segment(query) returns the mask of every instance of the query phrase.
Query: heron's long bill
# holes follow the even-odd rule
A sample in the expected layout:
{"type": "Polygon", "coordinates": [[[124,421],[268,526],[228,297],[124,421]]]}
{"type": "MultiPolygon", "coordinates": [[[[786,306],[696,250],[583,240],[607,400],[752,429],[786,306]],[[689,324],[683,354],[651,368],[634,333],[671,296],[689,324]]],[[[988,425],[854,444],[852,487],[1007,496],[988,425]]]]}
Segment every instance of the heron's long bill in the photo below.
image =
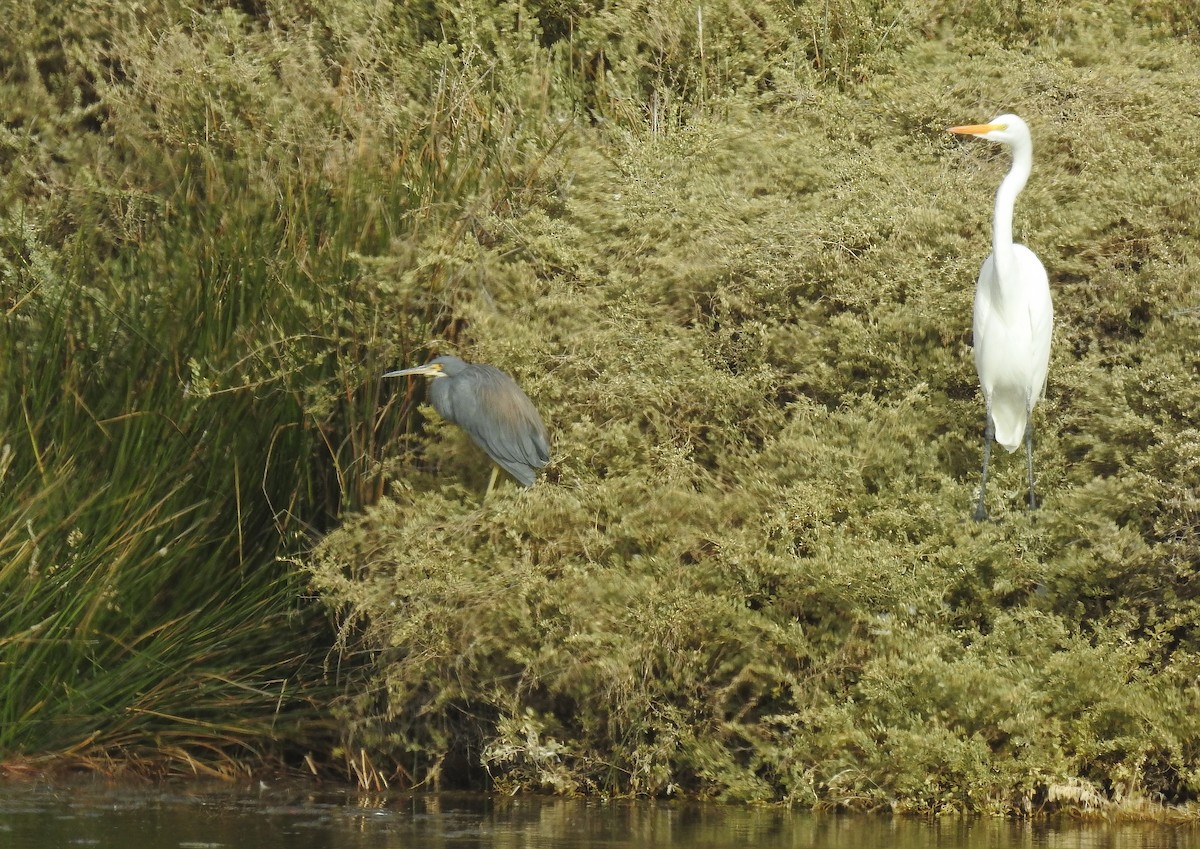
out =
{"type": "Polygon", "coordinates": [[[386,378],[409,375],[420,375],[430,377],[434,377],[445,376],[441,364],[427,364],[423,365],[389,372],[381,375],[386,378]]]}
{"type": "Polygon", "coordinates": [[[982,135],[992,131],[1007,129],[1007,124],[999,124],[966,125],[949,128],[948,132],[959,134],[963,134],[982,135]]]}

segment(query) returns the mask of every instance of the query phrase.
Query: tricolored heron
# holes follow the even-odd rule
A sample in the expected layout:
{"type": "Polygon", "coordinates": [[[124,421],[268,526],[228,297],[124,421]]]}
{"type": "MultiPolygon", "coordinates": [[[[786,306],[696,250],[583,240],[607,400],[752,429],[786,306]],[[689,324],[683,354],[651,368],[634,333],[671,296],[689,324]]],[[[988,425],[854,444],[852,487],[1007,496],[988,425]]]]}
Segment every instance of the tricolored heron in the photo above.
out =
{"type": "Polygon", "coordinates": [[[500,467],[525,487],[534,484],[536,470],[549,463],[550,453],[547,433],[535,406],[510,375],[492,365],[467,363],[456,356],[438,356],[424,365],[385,373],[384,378],[418,374],[430,378],[429,399],[435,410],[445,419],[463,428],[477,445],[484,450],[495,463],[487,491],[492,491],[500,467]]]}

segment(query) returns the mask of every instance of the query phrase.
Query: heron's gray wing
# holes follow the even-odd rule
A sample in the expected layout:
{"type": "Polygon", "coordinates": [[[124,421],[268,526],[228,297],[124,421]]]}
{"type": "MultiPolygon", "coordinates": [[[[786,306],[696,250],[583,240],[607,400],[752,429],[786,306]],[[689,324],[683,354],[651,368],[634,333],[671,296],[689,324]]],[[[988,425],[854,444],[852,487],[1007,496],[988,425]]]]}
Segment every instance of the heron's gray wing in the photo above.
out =
{"type": "Polygon", "coordinates": [[[549,462],[549,446],[547,434],[539,414],[530,400],[511,377],[499,369],[487,365],[475,364],[458,376],[434,381],[447,383],[445,411],[434,404],[444,416],[462,427],[479,446],[499,465],[525,486],[533,484],[536,470],[549,462]]]}

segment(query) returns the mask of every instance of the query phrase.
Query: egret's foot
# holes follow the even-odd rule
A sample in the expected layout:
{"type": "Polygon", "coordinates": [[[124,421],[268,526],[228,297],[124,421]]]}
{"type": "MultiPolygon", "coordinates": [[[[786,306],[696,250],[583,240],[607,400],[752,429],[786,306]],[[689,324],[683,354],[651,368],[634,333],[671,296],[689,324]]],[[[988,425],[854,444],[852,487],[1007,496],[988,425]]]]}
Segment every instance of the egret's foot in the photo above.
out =
{"type": "Polygon", "coordinates": [[[989,520],[989,515],[985,507],[981,504],[978,504],[972,516],[975,522],[983,522],[989,520]]]}

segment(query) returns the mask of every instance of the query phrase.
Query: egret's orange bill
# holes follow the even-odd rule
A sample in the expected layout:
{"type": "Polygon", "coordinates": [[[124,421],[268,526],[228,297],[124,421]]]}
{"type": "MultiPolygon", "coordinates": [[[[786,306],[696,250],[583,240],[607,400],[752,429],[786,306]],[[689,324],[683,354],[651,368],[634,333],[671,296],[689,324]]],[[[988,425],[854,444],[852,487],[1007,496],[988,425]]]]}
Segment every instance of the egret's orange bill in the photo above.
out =
{"type": "Polygon", "coordinates": [[[972,134],[981,135],[996,130],[1001,130],[1006,129],[1007,124],[982,124],[980,125],[968,125],[949,128],[948,132],[959,134],[972,134]]]}

